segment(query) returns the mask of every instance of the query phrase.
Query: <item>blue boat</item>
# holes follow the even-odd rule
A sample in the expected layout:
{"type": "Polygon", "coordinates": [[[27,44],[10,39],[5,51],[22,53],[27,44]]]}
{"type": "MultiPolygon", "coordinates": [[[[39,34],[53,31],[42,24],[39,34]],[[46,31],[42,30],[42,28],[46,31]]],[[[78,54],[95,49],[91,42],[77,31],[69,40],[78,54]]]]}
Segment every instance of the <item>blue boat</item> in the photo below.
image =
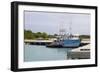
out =
{"type": "Polygon", "coordinates": [[[66,39],[61,42],[63,42],[62,46],[65,47],[79,47],[80,43],[80,40],[78,39],[66,39]]]}
{"type": "MultiPolygon", "coordinates": [[[[66,34],[65,30],[66,29],[62,28],[58,31],[60,32],[58,38],[57,36],[57,40],[56,40],[52,43],[46,46],[49,47],[62,47],[60,48],[65,47],[63,48],[67,47],[74,48],[75,47],[79,47],[81,43],[81,42],[78,36],[77,37],[71,34],[71,33],[72,32],[66,34]]],[[[70,26],[70,30],[71,32],[71,27],[70,26]]]]}
{"type": "Polygon", "coordinates": [[[81,42],[79,38],[73,37],[69,38],[57,38],[57,40],[56,40],[50,44],[46,46],[49,47],[58,47],[61,48],[59,47],[63,48],[67,48],[65,47],[70,48],[74,48],[79,47],[81,42]]]}
{"type": "Polygon", "coordinates": [[[79,47],[81,42],[79,38],[75,38],[74,37],[70,38],[66,38],[66,39],[59,38],[50,44],[46,46],[49,47],[53,47],[66,48],[66,47],[69,48],[74,48],[79,47]]]}

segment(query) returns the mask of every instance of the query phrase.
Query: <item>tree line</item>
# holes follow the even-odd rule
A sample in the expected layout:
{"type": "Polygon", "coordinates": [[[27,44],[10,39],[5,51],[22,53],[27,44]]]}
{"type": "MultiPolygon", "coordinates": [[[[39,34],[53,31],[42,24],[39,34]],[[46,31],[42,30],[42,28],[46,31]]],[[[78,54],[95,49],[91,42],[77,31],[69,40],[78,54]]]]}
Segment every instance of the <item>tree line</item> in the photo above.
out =
{"type": "MultiPolygon", "coordinates": [[[[52,35],[45,33],[47,32],[35,32],[37,33],[30,31],[32,30],[24,30],[24,39],[46,39],[44,40],[51,38],[57,38],[55,37],[59,35],[57,34],[52,35]]],[[[82,39],[90,39],[90,35],[79,35],[79,38],[82,39]]]]}
{"type": "Polygon", "coordinates": [[[44,39],[55,38],[55,36],[53,35],[49,35],[45,32],[37,32],[35,33],[30,30],[24,30],[24,39],[44,39]]]}

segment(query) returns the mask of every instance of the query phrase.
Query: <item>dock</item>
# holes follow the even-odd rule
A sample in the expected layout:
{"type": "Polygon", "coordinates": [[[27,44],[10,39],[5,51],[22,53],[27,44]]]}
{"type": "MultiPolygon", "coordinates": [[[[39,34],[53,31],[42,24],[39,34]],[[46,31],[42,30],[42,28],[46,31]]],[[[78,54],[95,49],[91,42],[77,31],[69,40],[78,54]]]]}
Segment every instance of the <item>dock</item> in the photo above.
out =
{"type": "Polygon", "coordinates": [[[73,49],[69,52],[68,53],[68,59],[90,59],[90,44],[77,48],[73,49]]]}
{"type": "Polygon", "coordinates": [[[44,45],[52,43],[54,40],[24,40],[25,45],[26,44],[35,45],[44,45]]]}

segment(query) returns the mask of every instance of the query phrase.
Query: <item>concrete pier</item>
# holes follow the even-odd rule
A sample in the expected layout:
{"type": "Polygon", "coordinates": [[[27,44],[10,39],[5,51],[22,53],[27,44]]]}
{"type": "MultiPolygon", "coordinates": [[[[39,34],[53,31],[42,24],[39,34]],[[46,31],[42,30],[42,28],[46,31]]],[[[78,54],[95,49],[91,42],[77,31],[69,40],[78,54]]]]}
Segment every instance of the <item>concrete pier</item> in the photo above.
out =
{"type": "Polygon", "coordinates": [[[73,49],[69,52],[68,53],[68,59],[90,59],[90,44],[77,48],[73,49]]]}
{"type": "Polygon", "coordinates": [[[24,40],[24,43],[26,44],[30,44],[33,45],[31,44],[36,45],[44,45],[52,43],[54,40],[24,40]]]}

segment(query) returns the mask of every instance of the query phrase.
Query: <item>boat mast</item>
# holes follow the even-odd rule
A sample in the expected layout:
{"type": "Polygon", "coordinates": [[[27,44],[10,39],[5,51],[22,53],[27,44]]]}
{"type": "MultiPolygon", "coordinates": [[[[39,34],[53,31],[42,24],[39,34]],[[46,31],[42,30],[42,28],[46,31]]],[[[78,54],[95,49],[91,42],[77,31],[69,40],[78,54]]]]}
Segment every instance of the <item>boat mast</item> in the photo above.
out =
{"type": "Polygon", "coordinates": [[[65,25],[61,23],[60,26],[59,31],[59,35],[61,39],[64,39],[64,37],[66,33],[64,26],[65,25]]]}

